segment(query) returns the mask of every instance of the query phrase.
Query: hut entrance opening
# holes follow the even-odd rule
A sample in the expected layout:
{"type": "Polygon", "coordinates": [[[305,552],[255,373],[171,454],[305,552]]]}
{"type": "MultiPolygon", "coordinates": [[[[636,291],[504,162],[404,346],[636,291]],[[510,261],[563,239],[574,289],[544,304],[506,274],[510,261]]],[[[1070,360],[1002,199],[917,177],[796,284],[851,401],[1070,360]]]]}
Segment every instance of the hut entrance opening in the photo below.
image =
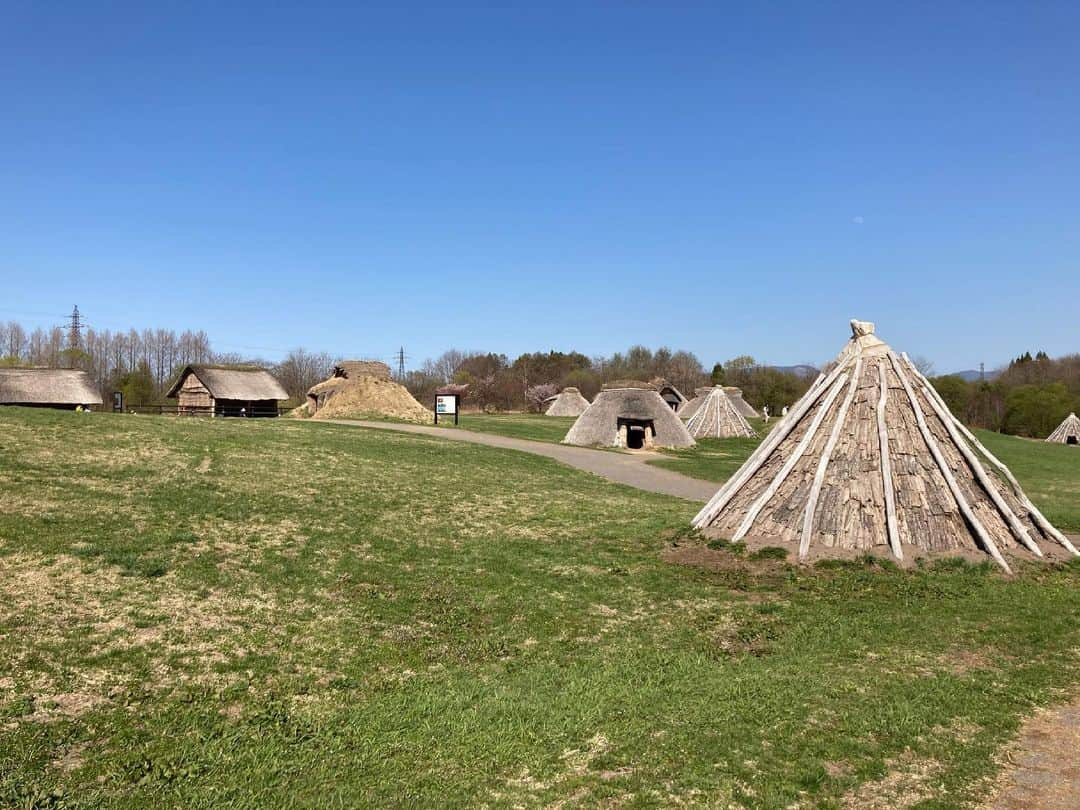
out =
{"type": "Polygon", "coordinates": [[[618,418],[618,433],[621,445],[630,449],[644,449],[652,446],[656,434],[653,420],[618,418]]]}
{"type": "Polygon", "coordinates": [[[1080,439],[1075,435],[1071,435],[1066,438],[1066,443],[1070,445],[1076,445],[1080,444],[1080,439]]]}

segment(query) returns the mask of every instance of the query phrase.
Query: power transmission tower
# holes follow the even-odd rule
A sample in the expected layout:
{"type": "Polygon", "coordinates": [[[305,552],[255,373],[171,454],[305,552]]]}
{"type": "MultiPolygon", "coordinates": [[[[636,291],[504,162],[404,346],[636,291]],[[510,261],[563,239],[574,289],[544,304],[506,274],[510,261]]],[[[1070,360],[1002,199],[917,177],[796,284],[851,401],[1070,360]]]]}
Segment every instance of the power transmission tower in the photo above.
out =
{"type": "Polygon", "coordinates": [[[67,328],[68,332],[68,348],[73,349],[80,349],[82,344],[81,339],[81,330],[84,325],[77,305],[75,305],[72,314],[67,318],[68,322],[67,328]]]}
{"type": "Polygon", "coordinates": [[[404,379],[405,375],[405,361],[406,357],[403,346],[401,346],[397,354],[398,368],[398,379],[404,379]]]}

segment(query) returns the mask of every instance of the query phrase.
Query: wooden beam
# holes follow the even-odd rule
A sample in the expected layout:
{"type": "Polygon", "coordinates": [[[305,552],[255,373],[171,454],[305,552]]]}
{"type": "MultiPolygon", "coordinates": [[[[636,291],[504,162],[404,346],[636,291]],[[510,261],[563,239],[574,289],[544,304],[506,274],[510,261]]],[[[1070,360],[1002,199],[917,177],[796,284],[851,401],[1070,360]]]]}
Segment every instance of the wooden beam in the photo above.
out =
{"type": "Polygon", "coordinates": [[[842,372],[847,363],[846,360],[839,363],[828,375],[822,374],[814,385],[780,421],[751,455],[737,473],[723,485],[713,498],[702,508],[692,521],[693,527],[702,528],[707,527],[719,513],[766,461],[779,444],[789,435],[802,417],[820,398],[822,394],[842,372]]]}
{"type": "Polygon", "coordinates": [[[898,559],[904,559],[900,540],[895,500],[895,491],[893,482],[886,417],[888,398],[888,386],[884,359],[880,359],[877,367],[880,387],[878,404],[876,410],[878,432],[881,457],[881,468],[886,510],[886,523],[888,540],[894,556],[898,559]]]}
{"type": "Polygon", "coordinates": [[[800,560],[808,554],[817,503],[824,481],[829,461],[837,443],[848,412],[857,392],[862,370],[862,356],[857,356],[848,391],[840,407],[816,470],[805,511],[799,554],[800,560]]]}
{"type": "MultiPolygon", "coordinates": [[[[1035,524],[1047,535],[1055,540],[1073,554],[1080,557],[1080,553],[1069,540],[1049,522],[1041,512],[1030,500],[1017,480],[1006,465],[1002,462],[956,417],[950,413],[953,424],[969,441],[1008,481],[1015,495],[1022,503],[1035,524]]],[[[917,377],[926,385],[932,396],[947,410],[943,399],[924,376],[911,364],[917,377]]]]}
{"type": "Polygon", "coordinates": [[[898,378],[904,388],[915,415],[921,433],[927,446],[950,490],[960,510],[983,547],[991,556],[1007,573],[1012,574],[1011,569],[1003,557],[987,531],[975,514],[956,481],[936,441],[927,424],[920,404],[895,353],[890,351],[888,355],[898,378]]]}
{"type": "MultiPolygon", "coordinates": [[[[1037,556],[1042,557],[1042,553],[1038,546],[1031,538],[1026,529],[990,479],[978,458],[968,446],[954,425],[947,407],[933,396],[928,394],[928,401],[967,463],[980,486],[985,490],[1013,533],[1021,543],[1037,556]]],[[[914,370],[914,365],[906,355],[902,357],[910,368],[914,370]]],[[[926,386],[932,387],[927,381],[926,386]]]]}
{"type": "Polygon", "coordinates": [[[821,424],[847,380],[847,373],[839,376],[826,397],[821,407],[815,415],[806,433],[764,492],[754,501],[731,539],[736,542],[746,535],[762,509],[774,495],[809,447],[821,424]]]}

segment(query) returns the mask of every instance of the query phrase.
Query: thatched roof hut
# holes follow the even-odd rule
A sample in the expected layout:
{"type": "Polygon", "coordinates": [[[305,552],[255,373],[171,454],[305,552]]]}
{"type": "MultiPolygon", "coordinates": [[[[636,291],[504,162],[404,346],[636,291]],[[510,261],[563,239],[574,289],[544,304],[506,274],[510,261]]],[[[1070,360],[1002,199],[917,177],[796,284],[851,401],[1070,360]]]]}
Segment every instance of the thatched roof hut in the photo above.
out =
{"type": "Polygon", "coordinates": [[[709,391],[686,424],[687,430],[694,439],[711,438],[752,437],[758,435],[739,412],[720,386],[709,391]]]}
{"type": "Polygon", "coordinates": [[[0,372],[0,405],[16,405],[65,409],[74,409],[80,406],[102,405],[102,398],[90,377],[85,371],[73,369],[33,368],[2,368],[0,372]]]}
{"type": "Polygon", "coordinates": [[[682,420],[687,421],[692,417],[703,403],[708,395],[714,388],[714,386],[697,387],[694,392],[694,397],[688,400],[678,411],[678,415],[682,420]]]}
{"type": "Polygon", "coordinates": [[[653,447],[688,447],[696,444],[681,421],[651,384],[625,382],[623,387],[613,388],[606,385],[593,402],[578,418],[564,439],[564,443],[587,446],[624,447],[632,449],[647,449],[653,447]]]}
{"type": "Polygon", "coordinates": [[[686,403],[689,400],[676,387],[662,378],[659,378],[652,381],[651,386],[655,388],[661,397],[674,412],[678,412],[686,403]]]}
{"type": "Polygon", "coordinates": [[[274,417],[278,416],[278,403],[289,398],[288,394],[277,380],[263,368],[243,368],[207,365],[187,365],[165,396],[178,399],[178,412],[192,414],[212,414],[220,416],[274,417]]]}
{"type": "Polygon", "coordinates": [[[1005,554],[1027,554],[1038,557],[1053,550],[1078,554],[1070,542],[1048,522],[1026,496],[1010,472],[949,411],[943,400],[904,354],[899,356],[875,335],[872,323],[852,321],[853,336],[832,367],[822,374],[743,465],[696,516],[694,525],[734,540],[751,537],[798,544],[801,559],[813,552],[890,552],[899,559],[916,552],[986,553],[1008,572],[1005,554]]]}
{"type": "Polygon", "coordinates": [[[740,388],[732,386],[725,386],[724,390],[727,395],[741,415],[745,418],[758,418],[762,415],[743,398],[743,393],[740,388]]]}
{"type": "Polygon", "coordinates": [[[1080,420],[1075,413],[1071,413],[1061,424],[1046,440],[1047,442],[1058,443],[1073,445],[1080,445],[1080,420]]]}
{"type": "Polygon", "coordinates": [[[392,380],[390,369],[384,362],[353,360],[340,362],[333,370],[330,378],[312,387],[307,393],[306,415],[319,419],[343,418],[347,419],[388,418],[425,424],[432,420],[432,413],[415,400],[405,387],[392,380]]]}
{"type": "Polygon", "coordinates": [[[557,396],[553,398],[550,405],[545,412],[545,416],[566,417],[578,417],[589,407],[590,403],[580,392],[577,387],[566,387],[557,396]]]}

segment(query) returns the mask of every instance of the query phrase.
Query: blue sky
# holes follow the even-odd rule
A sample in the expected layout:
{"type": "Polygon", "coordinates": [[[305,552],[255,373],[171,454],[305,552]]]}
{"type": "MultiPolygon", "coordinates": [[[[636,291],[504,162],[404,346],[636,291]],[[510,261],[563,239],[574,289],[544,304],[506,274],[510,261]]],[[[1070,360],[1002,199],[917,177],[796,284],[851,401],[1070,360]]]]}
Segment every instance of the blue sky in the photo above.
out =
{"type": "Polygon", "coordinates": [[[770,363],[820,362],[841,349],[850,317],[873,320],[894,347],[931,358],[942,371],[996,364],[1023,350],[1080,351],[1080,48],[1080,5],[1044,3],[581,4],[414,5],[17,3],[0,9],[0,318],[49,327],[76,302],[94,326],[203,328],[218,347],[275,357],[298,345],[343,356],[388,356],[401,344],[417,362],[450,346],[507,352],[556,348],[606,354],[635,342],[691,349],[707,363],[746,353],[770,363]]]}

